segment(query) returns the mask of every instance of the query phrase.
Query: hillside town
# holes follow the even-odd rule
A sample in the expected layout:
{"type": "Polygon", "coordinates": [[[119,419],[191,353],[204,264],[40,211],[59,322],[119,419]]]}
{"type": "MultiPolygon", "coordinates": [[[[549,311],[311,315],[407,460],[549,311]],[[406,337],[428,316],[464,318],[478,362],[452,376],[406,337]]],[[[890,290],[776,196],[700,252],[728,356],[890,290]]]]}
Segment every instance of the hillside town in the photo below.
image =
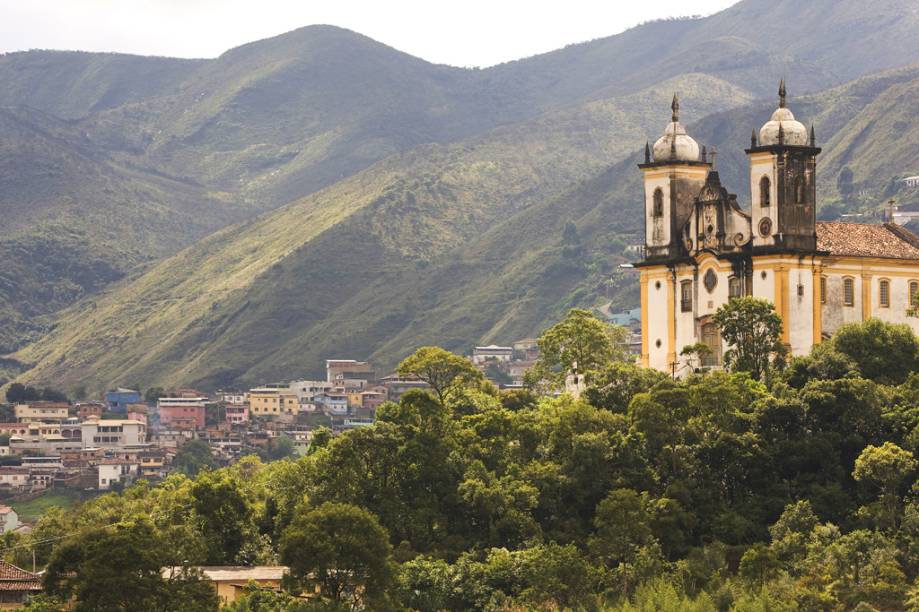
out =
{"type": "MultiPolygon", "coordinates": [[[[374,424],[377,410],[384,402],[397,402],[408,390],[429,388],[420,378],[390,373],[381,375],[372,363],[351,359],[328,359],[325,364],[325,379],[268,383],[245,390],[220,390],[208,393],[186,387],[172,390],[113,388],[96,400],[74,402],[39,400],[16,401],[2,407],[6,422],[0,422],[0,496],[7,501],[30,499],[52,488],[63,488],[87,492],[120,490],[138,480],[161,480],[173,470],[175,458],[187,442],[200,441],[206,445],[216,466],[227,466],[249,453],[271,458],[270,450],[279,444],[286,455],[306,453],[315,431],[323,427],[335,434],[374,424]]],[[[502,389],[523,389],[525,372],[535,364],[540,352],[536,339],[528,338],[505,345],[477,345],[467,357],[486,377],[502,389]]],[[[5,532],[26,529],[10,506],[0,506],[0,518],[5,532]]],[[[610,321],[634,328],[639,323],[628,312],[609,315],[610,321]]],[[[640,338],[629,341],[631,350],[640,345],[640,338]]]]}

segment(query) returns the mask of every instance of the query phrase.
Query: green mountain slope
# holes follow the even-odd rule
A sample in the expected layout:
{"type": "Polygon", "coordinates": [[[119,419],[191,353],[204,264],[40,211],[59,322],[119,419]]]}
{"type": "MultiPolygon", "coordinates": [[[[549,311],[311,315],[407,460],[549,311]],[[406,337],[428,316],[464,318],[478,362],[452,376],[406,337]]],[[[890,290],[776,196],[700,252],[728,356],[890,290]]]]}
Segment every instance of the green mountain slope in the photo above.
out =
{"type": "Polygon", "coordinates": [[[46,316],[130,274],[138,265],[167,255],[241,216],[241,210],[230,201],[210,194],[198,186],[178,182],[134,169],[118,166],[99,158],[69,125],[36,111],[0,109],[0,210],[4,210],[0,232],[0,352],[10,351],[37,337],[51,325],[46,316]]]}
{"type": "MultiPolygon", "coordinates": [[[[81,381],[103,387],[126,375],[145,384],[186,382],[206,385],[310,372],[329,351],[367,350],[368,335],[380,342],[423,320],[438,292],[425,296],[414,291],[415,282],[451,282],[442,270],[509,219],[552,202],[564,202],[563,195],[633,149],[651,131],[658,131],[669,94],[651,90],[620,101],[595,102],[493,132],[480,139],[456,145],[432,145],[383,161],[368,170],[258,220],[219,233],[155,267],[150,272],[62,318],[57,328],[44,340],[17,354],[20,361],[37,364],[29,379],[55,378],[61,385],[81,381]],[[634,120],[633,108],[641,109],[638,123],[624,123],[618,117],[634,120]],[[381,325],[369,312],[390,313],[381,325]],[[375,294],[397,296],[391,306],[375,294]],[[417,305],[402,307],[408,299],[416,299],[417,305]]],[[[687,108],[717,108],[725,100],[742,99],[742,93],[710,77],[695,74],[665,85],[667,93],[675,87],[687,92],[687,108]]],[[[471,269],[464,274],[472,284],[488,269],[471,269]]],[[[478,332],[457,326],[456,337],[473,338],[478,332]]],[[[555,206],[553,224],[564,223],[564,207],[555,206]]],[[[501,257],[488,249],[486,260],[501,257]]]]}

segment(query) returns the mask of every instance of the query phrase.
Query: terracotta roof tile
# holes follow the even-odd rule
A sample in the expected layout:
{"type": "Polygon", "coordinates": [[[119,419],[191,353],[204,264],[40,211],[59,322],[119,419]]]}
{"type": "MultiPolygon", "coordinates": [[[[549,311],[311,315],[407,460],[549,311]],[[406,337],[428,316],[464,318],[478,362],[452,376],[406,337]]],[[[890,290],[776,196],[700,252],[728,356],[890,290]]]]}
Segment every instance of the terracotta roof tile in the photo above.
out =
{"type": "Polygon", "coordinates": [[[817,222],[816,227],[818,251],[828,251],[831,255],[919,260],[919,237],[894,224],[868,224],[837,222],[817,222]]]}
{"type": "Polygon", "coordinates": [[[6,561],[0,560],[0,589],[3,589],[3,583],[25,583],[38,582],[39,579],[37,575],[22,569],[6,561]]]}

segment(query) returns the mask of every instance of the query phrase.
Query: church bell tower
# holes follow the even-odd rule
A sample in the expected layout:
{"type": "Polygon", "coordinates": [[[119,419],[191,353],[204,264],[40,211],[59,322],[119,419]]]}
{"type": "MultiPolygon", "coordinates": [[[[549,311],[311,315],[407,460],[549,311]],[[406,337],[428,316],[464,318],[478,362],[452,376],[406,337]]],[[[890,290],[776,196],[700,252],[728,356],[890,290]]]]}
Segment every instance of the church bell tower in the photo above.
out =
{"type": "Polygon", "coordinates": [[[794,116],[786,106],[786,92],[784,80],[779,85],[779,106],[758,133],[751,134],[751,146],[746,151],[749,161],[752,208],[752,244],[754,251],[799,252],[812,252],[816,250],[816,157],[821,151],[816,146],[813,126],[809,131],[794,116]]]}
{"type": "Polygon", "coordinates": [[[659,260],[663,261],[684,256],[687,251],[681,236],[682,230],[692,211],[695,198],[705,184],[709,166],[696,141],[689,136],[679,120],[679,102],[675,94],[672,103],[672,116],[663,134],[652,147],[646,143],[644,163],[638,165],[643,174],[645,197],[645,261],[659,260]]]}

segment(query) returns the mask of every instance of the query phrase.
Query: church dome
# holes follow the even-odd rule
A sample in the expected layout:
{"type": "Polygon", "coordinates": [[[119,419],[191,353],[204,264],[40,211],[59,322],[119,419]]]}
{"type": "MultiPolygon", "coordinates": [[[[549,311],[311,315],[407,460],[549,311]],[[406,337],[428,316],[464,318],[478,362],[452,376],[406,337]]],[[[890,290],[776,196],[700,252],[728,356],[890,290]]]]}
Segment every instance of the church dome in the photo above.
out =
{"type": "Polygon", "coordinates": [[[799,146],[806,146],[808,142],[808,132],[806,127],[800,122],[796,120],[792,112],[785,106],[786,96],[784,80],[781,81],[779,91],[780,105],[774,112],[768,122],[762,126],[759,136],[760,146],[766,146],[780,144],[799,146]]]}
{"type": "Polygon", "coordinates": [[[655,162],[670,161],[698,161],[700,152],[698,143],[688,135],[685,129],[679,121],[679,103],[675,94],[672,105],[673,113],[671,122],[667,124],[664,133],[653,145],[653,157],[655,162]]]}

